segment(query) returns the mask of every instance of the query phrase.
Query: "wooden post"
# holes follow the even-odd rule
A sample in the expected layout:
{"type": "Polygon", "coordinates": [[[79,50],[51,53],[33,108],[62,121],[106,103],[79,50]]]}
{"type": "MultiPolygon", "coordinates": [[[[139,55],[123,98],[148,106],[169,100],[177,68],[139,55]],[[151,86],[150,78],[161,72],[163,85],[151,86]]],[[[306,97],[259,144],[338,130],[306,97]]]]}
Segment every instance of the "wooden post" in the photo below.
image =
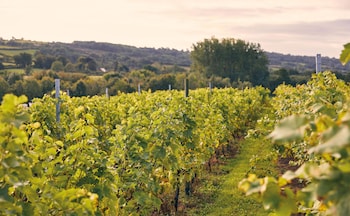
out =
{"type": "Polygon", "coordinates": [[[212,82],[209,82],[209,85],[210,93],[212,93],[212,82]]]}
{"type": "Polygon", "coordinates": [[[138,86],[138,94],[141,94],[141,87],[139,83],[138,86]]]}
{"type": "Polygon", "coordinates": [[[60,79],[55,79],[55,97],[57,101],[56,104],[56,122],[60,122],[60,79]]]}
{"type": "Polygon", "coordinates": [[[185,97],[188,97],[189,95],[189,80],[187,79],[184,80],[184,85],[185,97]]]}
{"type": "Polygon", "coordinates": [[[169,84],[169,90],[171,90],[171,84],[169,84]]]}
{"type": "Polygon", "coordinates": [[[109,98],[108,88],[106,88],[105,93],[107,98],[109,98]]]}
{"type": "Polygon", "coordinates": [[[316,74],[321,72],[321,63],[322,65],[321,60],[321,54],[317,54],[316,57],[316,74]]]}

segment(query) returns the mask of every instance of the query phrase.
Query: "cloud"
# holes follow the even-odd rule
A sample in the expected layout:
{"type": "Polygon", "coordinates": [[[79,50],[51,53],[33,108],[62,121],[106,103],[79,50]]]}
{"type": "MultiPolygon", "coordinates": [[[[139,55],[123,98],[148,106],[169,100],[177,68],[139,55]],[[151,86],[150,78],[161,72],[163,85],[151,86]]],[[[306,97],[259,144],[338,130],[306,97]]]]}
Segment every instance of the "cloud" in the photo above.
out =
{"type": "Polygon", "coordinates": [[[311,55],[315,53],[320,52],[332,57],[338,57],[343,44],[350,41],[350,32],[347,30],[350,25],[350,19],[337,19],[339,20],[334,20],[315,22],[301,22],[289,24],[259,24],[248,26],[232,27],[231,32],[238,32],[254,42],[261,42],[264,49],[271,51],[277,51],[285,53],[289,53],[311,55]]]}
{"type": "Polygon", "coordinates": [[[337,47],[349,41],[350,36],[347,30],[350,25],[350,0],[295,0],[291,1],[269,0],[191,0],[146,0],[106,0],[87,3],[83,0],[67,1],[69,0],[55,1],[55,10],[53,10],[51,1],[41,0],[5,0],[0,9],[0,20],[7,20],[2,27],[2,37],[12,36],[48,41],[94,40],[121,43],[140,46],[169,47],[185,49],[190,48],[191,44],[212,36],[240,38],[255,43],[260,43],[264,49],[272,51],[291,52],[302,54],[307,51],[311,53],[322,48],[331,55],[338,52],[337,47]]]}
{"type": "Polygon", "coordinates": [[[243,31],[247,33],[263,34],[280,35],[289,35],[290,37],[297,38],[311,39],[321,37],[325,39],[327,38],[332,39],[340,39],[346,37],[350,38],[350,32],[348,31],[350,24],[350,19],[338,19],[340,20],[335,20],[316,22],[301,22],[289,24],[259,24],[248,26],[242,26],[233,28],[233,30],[243,31]]]}

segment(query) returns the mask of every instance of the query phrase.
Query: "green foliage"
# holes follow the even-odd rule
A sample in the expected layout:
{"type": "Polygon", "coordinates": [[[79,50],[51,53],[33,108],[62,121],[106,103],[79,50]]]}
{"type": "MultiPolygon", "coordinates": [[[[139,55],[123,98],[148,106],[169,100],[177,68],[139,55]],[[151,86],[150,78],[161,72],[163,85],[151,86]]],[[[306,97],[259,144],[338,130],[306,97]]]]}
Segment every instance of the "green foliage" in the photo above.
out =
{"type": "Polygon", "coordinates": [[[208,77],[215,75],[225,78],[228,78],[232,81],[242,80],[251,82],[254,85],[261,85],[266,83],[269,74],[267,67],[268,61],[266,56],[261,49],[259,44],[247,43],[242,40],[236,40],[231,38],[219,40],[215,38],[206,39],[202,42],[199,42],[193,46],[193,50],[191,52],[192,66],[191,64],[192,71],[198,71],[204,74],[208,77]]]}
{"type": "Polygon", "coordinates": [[[67,72],[75,72],[76,70],[76,68],[74,64],[72,63],[67,63],[64,67],[64,71],[67,72]]]}
{"type": "Polygon", "coordinates": [[[8,83],[1,77],[0,78],[0,98],[1,98],[10,90],[9,87],[8,83]]]}
{"type": "Polygon", "coordinates": [[[248,195],[254,193],[260,193],[266,209],[274,209],[277,215],[288,215],[299,212],[308,215],[337,215],[344,216],[349,214],[350,208],[348,203],[350,186],[349,182],[350,162],[349,155],[350,147],[349,112],[348,108],[350,103],[349,88],[344,82],[337,80],[333,74],[326,72],[314,76],[308,84],[294,88],[283,86],[276,88],[277,97],[274,99],[277,110],[276,114],[283,119],[279,122],[273,132],[269,135],[273,142],[282,147],[286,151],[292,153],[293,160],[299,164],[299,168],[295,171],[288,171],[276,179],[271,177],[257,178],[254,174],[241,181],[240,187],[248,195]],[[297,181],[305,185],[300,189],[294,190],[289,186],[297,181]]]}
{"type": "Polygon", "coordinates": [[[151,91],[160,90],[165,90],[169,89],[169,85],[174,86],[176,82],[175,75],[169,74],[163,74],[165,75],[160,75],[154,78],[150,79],[149,84],[149,89],[153,90],[151,91]]]}
{"type": "Polygon", "coordinates": [[[56,100],[47,95],[40,99],[34,99],[31,107],[24,110],[20,104],[26,101],[25,97],[18,98],[12,95],[6,95],[0,109],[0,122],[1,165],[0,169],[1,199],[0,214],[59,215],[136,215],[167,214],[175,212],[175,207],[166,209],[165,205],[170,207],[177,187],[189,182],[218,149],[228,145],[227,141],[246,132],[256,121],[266,108],[268,90],[261,88],[243,90],[229,89],[214,89],[211,94],[208,89],[191,90],[191,97],[183,98],[183,92],[177,91],[142,92],[141,94],[120,94],[114,97],[71,97],[61,94],[61,123],[55,121],[55,110],[56,100]],[[254,115],[249,114],[254,110],[254,115]]]}
{"type": "Polygon", "coordinates": [[[51,93],[55,88],[55,82],[53,78],[48,77],[44,77],[40,82],[41,87],[42,89],[42,93],[44,94],[51,93]]]}
{"type": "Polygon", "coordinates": [[[40,84],[37,80],[33,79],[25,79],[22,84],[23,93],[27,96],[29,100],[33,100],[31,99],[38,97],[42,97],[42,89],[40,84]]]}
{"type": "Polygon", "coordinates": [[[98,77],[94,78],[90,77],[84,80],[84,81],[87,87],[86,91],[86,95],[93,96],[98,95],[105,94],[105,90],[107,85],[107,82],[102,77],[98,77]]]}
{"type": "Polygon", "coordinates": [[[73,93],[74,96],[86,96],[87,88],[87,87],[84,81],[83,80],[79,80],[74,86],[73,93]]]}
{"type": "Polygon", "coordinates": [[[76,67],[79,71],[84,72],[93,72],[97,70],[97,64],[95,60],[93,58],[89,57],[85,57],[81,56],[77,61],[76,67]]]}
{"type": "Polygon", "coordinates": [[[54,72],[64,71],[64,67],[65,68],[62,62],[61,61],[57,61],[57,60],[53,62],[51,66],[51,70],[56,71],[54,72]]]}
{"type": "Polygon", "coordinates": [[[15,63],[18,67],[22,68],[26,68],[27,66],[31,66],[32,64],[32,55],[28,53],[24,53],[26,52],[22,53],[21,53],[18,55],[13,56],[15,63]]]}
{"type": "Polygon", "coordinates": [[[23,122],[29,120],[29,116],[24,109],[19,106],[27,100],[25,96],[18,98],[13,95],[6,95],[3,99],[3,101],[0,107],[0,152],[1,156],[0,161],[1,164],[0,169],[0,185],[1,191],[0,195],[1,211],[0,209],[1,214],[7,215],[11,214],[13,215],[22,213],[23,208],[25,207],[27,197],[23,193],[30,188],[28,180],[32,175],[30,167],[31,161],[28,150],[28,137],[26,133],[23,129],[23,122]]]}
{"type": "Polygon", "coordinates": [[[34,67],[44,69],[50,69],[52,65],[53,62],[57,60],[56,59],[54,56],[50,55],[45,55],[39,52],[38,52],[35,54],[34,67]]]}
{"type": "Polygon", "coordinates": [[[340,56],[340,60],[343,65],[347,64],[350,60],[350,43],[348,43],[344,45],[344,49],[342,51],[340,56]]]}

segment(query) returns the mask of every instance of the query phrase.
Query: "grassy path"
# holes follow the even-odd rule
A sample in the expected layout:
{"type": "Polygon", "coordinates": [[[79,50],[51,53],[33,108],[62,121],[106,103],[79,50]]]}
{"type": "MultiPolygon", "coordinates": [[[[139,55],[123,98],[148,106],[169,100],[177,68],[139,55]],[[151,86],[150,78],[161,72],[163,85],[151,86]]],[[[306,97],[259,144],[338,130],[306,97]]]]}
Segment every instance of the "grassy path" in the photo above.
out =
{"type": "Polygon", "coordinates": [[[192,215],[225,216],[232,215],[243,216],[250,215],[254,216],[261,215],[268,215],[256,197],[250,196],[245,196],[242,192],[238,190],[238,183],[244,178],[250,170],[254,173],[262,175],[272,175],[276,172],[271,154],[271,147],[266,140],[250,138],[249,139],[243,140],[240,145],[240,150],[234,158],[226,160],[225,164],[217,168],[220,174],[210,173],[206,176],[206,180],[200,184],[199,192],[199,196],[203,196],[198,200],[195,201],[200,203],[194,208],[189,210],[187,215],[192,215]],[[254,170],[251,170],[253,164],[254,170]]]}

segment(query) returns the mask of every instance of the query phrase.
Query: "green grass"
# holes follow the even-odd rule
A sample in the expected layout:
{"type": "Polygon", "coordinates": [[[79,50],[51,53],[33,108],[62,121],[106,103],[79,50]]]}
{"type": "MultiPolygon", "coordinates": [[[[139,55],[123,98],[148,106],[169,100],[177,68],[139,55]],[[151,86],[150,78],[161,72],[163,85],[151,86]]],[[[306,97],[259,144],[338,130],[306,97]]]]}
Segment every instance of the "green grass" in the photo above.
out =
{"type": "Polygon", "coordinates": [[[6,66],[16,66],[16,64],[11,62],[3,62],[3,65],[6,66]]]}
{"type": "Polygon", "coordinates": [[[188,198],[188,205],[190,206],[186,211],[188,215],[226,216],[230,215],[249,216],[268,215],[269,212],[265,211],[257,196],[245,196],[242,192],[238,190],[238,185],[241,180],[246,177],[249,172],[256,173],[259,175],[275,175],[277,171],[276,170],[273,156],[271,156],[271,150],[272,148],[268,141],[256,138],[249,138],[240,143],[241,148],[239,152],[234,158],[226,160],[224,164],[217,168],[220,173],[207,173],[197,189],[197,197],[192,198],[188,198]]]}
{"type": "MultiPolygon", "coordinates": [[[[25,72],[25,69],[21,68],[8,68],[6,69],[0,70],[0,75],[3,74],[7,74],[12,73],[23,74],[24,76],[25,72]]],[[[33,74],[33,73],[42,71],[45,69],[33,68],[31,70],[31,74],[33,74]]]]}
{"type": "Polygon", "coordinates": [[[88,77],[91,78],[89,79],[96,80],[100,79],[104,76],[100,75],[92,75],[88,77]]]}
{"type": "Polygon", "coordinates": [[[16,47],[3,45],[0,45],[0,50],[3,49],[22,49],[20,47],[16,47]]]}
{"type": "Polygon", "coordinates": [[[0,74],[4,74],[6,71],[6,73],[10,73],[15,72],[13,73],[23,74],[25,73],[25,69],[21,68],[16,68],[12,69],[6,69],[0,70],[0,74]]]}

